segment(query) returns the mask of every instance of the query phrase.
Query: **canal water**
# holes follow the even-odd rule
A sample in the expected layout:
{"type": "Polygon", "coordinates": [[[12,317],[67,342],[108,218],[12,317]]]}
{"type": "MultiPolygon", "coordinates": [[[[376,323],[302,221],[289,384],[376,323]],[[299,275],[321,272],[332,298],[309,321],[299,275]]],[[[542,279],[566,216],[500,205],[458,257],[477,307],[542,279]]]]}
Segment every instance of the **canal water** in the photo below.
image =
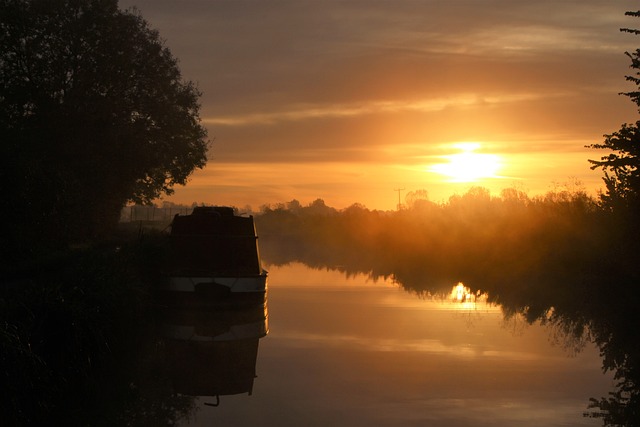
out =
{"type": "Polygon", "coordinates": [[[364,275],[347,276],[337,271],[311,269],[301,264],[269,266],[268,335],[259,340],[253,385],[250,393],[220,396],[218,406],[212,406],[212,397],[196,398],[196,410],[182,426],[426,426],[598,426],[602,421],[583,417],[591,397],[600,398],[613,389],[612,375],[602,373],[600,357],[596,348],[588,343],[579,353],[566,344],[561,333],[546,326],[530,325],[516,315],[506,320],[499,307],[489,305],[480,298],[461,298],[451,282],[452,294],[431,297],[409,293],[390,280],[373,281],[364,275]]]}

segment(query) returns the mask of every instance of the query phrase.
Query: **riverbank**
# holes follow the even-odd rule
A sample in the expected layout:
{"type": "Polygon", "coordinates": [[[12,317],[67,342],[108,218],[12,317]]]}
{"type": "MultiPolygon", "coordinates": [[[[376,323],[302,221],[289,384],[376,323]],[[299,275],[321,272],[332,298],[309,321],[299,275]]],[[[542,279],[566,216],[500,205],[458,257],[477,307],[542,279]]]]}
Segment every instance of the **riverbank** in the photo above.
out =
{"type": "Polygon", "coordinates": [[[138,230],[122,230],[113,239],[95,245],[62,250],[14,267],[4,265],[0,295],[0,355],[2,362],[1,417],[9,425],[47,425],[52,419],[65,425],[95,425],[95,413],[103,414],[104,425],[119,425],[118,417],[123,415],[130,399],[134,398],[129,374],[137,369],[136,361],[151,343],[145,339],[148,329],[154,327],[153,281],[159,278],[164,236],[148,230],[141,234],[138,230]]]}

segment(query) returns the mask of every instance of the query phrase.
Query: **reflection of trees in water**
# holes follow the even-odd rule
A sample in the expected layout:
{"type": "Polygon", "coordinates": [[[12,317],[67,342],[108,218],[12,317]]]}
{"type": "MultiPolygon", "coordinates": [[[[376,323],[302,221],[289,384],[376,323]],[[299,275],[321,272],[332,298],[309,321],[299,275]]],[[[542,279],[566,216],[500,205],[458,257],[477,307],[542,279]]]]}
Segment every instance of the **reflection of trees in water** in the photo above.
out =
{"type": "Polygon", "coordinates": [[[298,206],[295,212],[282,206],[276,209],[266,209],[256,220],[261,237],[261,248],[265,260],[274,265],[297,261],[316,268],[332,268],[348,274],[365,273],[374,278],[392,278],[410,292],[419,294],[448,292],[454,283],[461,281],[475,290],[487,291],[491,301],[502,306],[506,320],[518,316],[530,323],[539,322],[548,326],[555,341],[560,342],[571,352],[580,351],[588,340],[594,342],[601,351],[604,371],[613,371],[618,382],[617,390],[608,397],[591,401],[589,416],[602,418],[605,425],[638,425],[640,421],[638,343],[640,292],[637,268],[638,244],[628,232],[629,228],[612,215],[596,208],[592,200],[582,193],[557,192],[531,200],[519,193],[517,198],[507,191],[501,198],[491,198],[486,192],[474,191],[440,205],[422,201],[403,211],[393,213],[372,211],[357,205],[339,212],[334,210],[312,215],[298,206]]]}
{"type": "Polygon", "coordinates": [[[620,280],[611,286],[601,287],[602,292],[591,301],[585,301],[580,310],[564,310],[562,301],[550,302],[550,306],[555,308],[547,321],[558,329],[569,347],[571,345],[578,350],[587,340],[595,343],[601,352],[603,371],[612,371],[617,382],[617,389],[606,398],[592,399],[589,408],[593,410],[587,416],[602,418],[605,425],[637,425],[640,420],[640,382],[639,369],[640,346],[637,339],[638,327],[638,295],[628,295],[629,299],[619,299],[611,296],[616,294],[619,288],[636,287],[637,283],[620,280]]]}
{"type": "MultiPolygon", "coordinates": [[[[571,355],[579,354],[589,342],[596,343],[602,358],[602,368],[604,372],[612,371],[618,387],[607,397],[591,399],[585,416],[602,419],[604,425],[619,426],[636,426],[640,420],[638,411],[640,403],[640,380],[638,369],[640,357],[640,348],[637,338],[638,325],[637,312],[638,296],[627,299],[618,299],[614,294],[621,288],[625,288],[635,285],[621,280],[612,286],[600,286],[601,294],[592,293],[590,301],[578,298],[579,304],[574,303],[576,298],[570,297],[566,299],[549,299],[544,309],[537,303],[537,308],[532,311],[528,305],[511,305],[507,303],[500,303],[506,319],[523,319],[527,324],[536,322],[548,328],[552,344],[561,346],[571,355]]],[[[594,283],[576,282],[571,286],[590,288],[594,283]]],[[[513,289],[504,289],[502,295],[518,294],[517,287],[513,289]]],[[[544,286],[540,286],[540,292],[545,293],[544,286]]]]}
{"type": "Polygon", "coordinates": [[[504,315],[503,317],[502,328],[510,332],[514,336],[522,336],[526,328],[527,324],[522,315],[516,313],[512,315],[504,315]]]}

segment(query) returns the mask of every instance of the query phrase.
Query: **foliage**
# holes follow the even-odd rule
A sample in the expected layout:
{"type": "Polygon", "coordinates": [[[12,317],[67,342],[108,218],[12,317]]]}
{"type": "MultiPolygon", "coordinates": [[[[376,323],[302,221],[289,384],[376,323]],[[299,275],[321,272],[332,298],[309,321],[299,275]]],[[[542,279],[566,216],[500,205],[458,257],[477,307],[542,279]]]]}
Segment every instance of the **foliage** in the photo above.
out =
{"type": "Polygon", "coordinates": [[[632,125],[626,124],[618,131],[606,136],[605,142],[601,144],[591,144],[592,148],[613,150],[615,152],[602,157],[600,161],[589,160],[593,164],[592,168],[602,168],[604,172],[604,180],[606,187],[606,194],[601,195],[604,205],[611,209],[630,208],[636,212],[640,206],[640,121],[632,125]]]}
{"type": "Polygon", "coordinates": [[[176,184],[184,184],[193,170],[205,166],[207,145],[206,132],[199,122],[199,93],[193,83],[182,79],[177,62],[158,35],[136,11],[119,11],[116,0],[0,0],[0,180],[3,186],[3,212],[14,226],[13,244],[25,238],[53,243],[83,240],[104,232],[104,227],[116,224],[121,207],[128,201],[147,203],[165,193],[169,195],[176,184]]]}
{"type": "MultiPolygon", "coordinates": [[[[590,144],[590,148],[609,150],[613,152],[596,160],[588,160],[592,164],[591,169],[601,168],[604,173],[604,180],[606,187],[606,193],[602,195],[602,202],[607,208],[615,210],[629,210],[633,213],[640,212],[640,120],[633,124],[623,124],[620,130],[605,136],[605,141],[600,144],[590,144]]],[[[626,80],[640,87],[640,48],[632,52],[624,52],[631,60],[630,68],[635,70],[635,74],[626,76],[626,80]]],[[[622,93],[631,99],[640,108],[640,90],[636,90],[622,93]]],[[[621,31],[637,35],[640,31],[623,27],[621,31]]],[[[640,17],[640,11],[636,12],[627,12],[626,16],[640,17]]]]}

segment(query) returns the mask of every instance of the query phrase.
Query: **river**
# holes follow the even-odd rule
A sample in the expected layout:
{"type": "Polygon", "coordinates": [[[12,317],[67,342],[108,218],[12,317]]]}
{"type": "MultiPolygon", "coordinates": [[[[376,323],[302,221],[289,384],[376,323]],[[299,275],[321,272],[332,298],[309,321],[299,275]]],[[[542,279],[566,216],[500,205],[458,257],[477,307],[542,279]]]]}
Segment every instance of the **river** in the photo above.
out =
{"type": "Polygon", "coordinates": [[[606,396],[614,387],[612,375],[602,373],[602,361],[595,346],[588,344],[578,352],[567,346],[561,334],[548,326],[530,325],[517,315],[505,320],[500,308],[478,299],[474,302],[449,296],[427,297],[408,292],[390,280],[374,281],[361,274],[348,276],[337,271],[312,269],[296,263],[283,266],[269,266],[268,335],[260,339],[251,393],[220,396],[219,406],[208,406],[212,397],[196,398],[196,410],[182,426],[414,426],[435,425],[445,427],[476,426],[598,426],[602,421],[583,417],[591,397],[606,396]]]}

